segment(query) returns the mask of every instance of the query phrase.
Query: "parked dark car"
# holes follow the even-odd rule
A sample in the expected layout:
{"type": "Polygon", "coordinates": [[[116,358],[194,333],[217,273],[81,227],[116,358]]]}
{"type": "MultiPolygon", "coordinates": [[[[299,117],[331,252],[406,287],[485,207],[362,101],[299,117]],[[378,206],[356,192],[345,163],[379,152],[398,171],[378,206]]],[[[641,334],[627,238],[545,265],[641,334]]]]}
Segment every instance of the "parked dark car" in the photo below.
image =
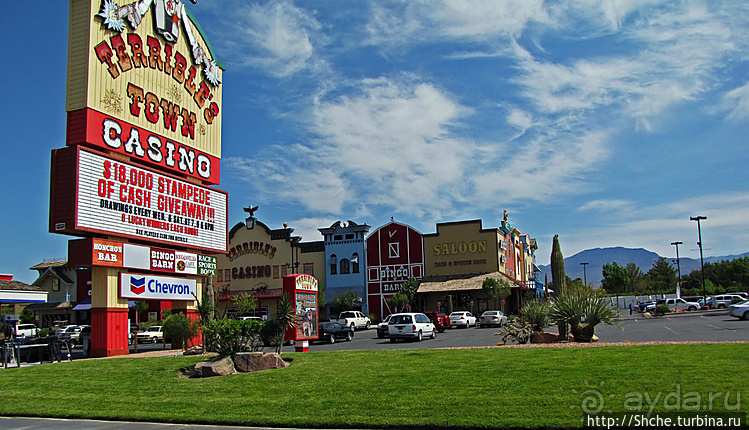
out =
{"type": "Polygon", "coordinates": [[[423,312],[430,320],[434,325],[437,331],[441,333],[445,331],[448,328],[450,328],[450,322],[449,318],[446,314],[442,312],[430,311],[423,312]]]}
{"type": "Polygon", "coordinates": [[[336,322],[323,322],[318,325],[318,341],[324,341],[328,343],[333,343],[337,340],[344,340],[351,341],[355,332],[349,327],[344,327],[340,324],[336,322]]]}

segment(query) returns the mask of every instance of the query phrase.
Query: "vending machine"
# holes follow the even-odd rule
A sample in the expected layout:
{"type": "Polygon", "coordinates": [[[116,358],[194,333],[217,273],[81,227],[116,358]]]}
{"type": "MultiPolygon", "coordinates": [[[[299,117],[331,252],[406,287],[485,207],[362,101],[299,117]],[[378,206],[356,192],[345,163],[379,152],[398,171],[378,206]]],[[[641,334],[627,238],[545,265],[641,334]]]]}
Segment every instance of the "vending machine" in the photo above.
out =
{"type": "Polygon", "coordinates": [[[316,278],[308,274],[294,274],[283,277],[283,291],[294,304],[295,320],[295,327],[286,327],[285,340],[295,340],[296,352],[304,352],[308,351],[309,345],[309,339],[318,339],[318,324],[319,320],[318,309],[318,282],[316,278]]]}

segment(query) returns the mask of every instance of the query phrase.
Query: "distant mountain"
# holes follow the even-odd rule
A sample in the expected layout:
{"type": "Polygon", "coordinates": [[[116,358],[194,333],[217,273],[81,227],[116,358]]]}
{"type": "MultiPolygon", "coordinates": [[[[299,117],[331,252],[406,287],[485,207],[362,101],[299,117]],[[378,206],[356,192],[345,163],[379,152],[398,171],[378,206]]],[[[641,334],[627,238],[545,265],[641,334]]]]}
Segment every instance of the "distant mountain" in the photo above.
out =
{"type": "MultiPolygon", "coordinates": [[[[564,258],[566,275],[573,279],[587,277],[587,282],[600,287],[602,276],[602,269],[605,264],[615,262],[624,267],[629,263],[634,263],[644,272],[649,271],[660,255],[642,248],[635,249],[620,247],[612,247],[610,248],[597,248],[582,251],[570,257],[564,258]],[[585,272],[581,263],[588,263],[585,267],[585,272]]],[[[680,257],[681,276],[686,275],[700,268],[700,259],[680,257]]],[[[705,263],[734,259],[749,256],[749,252],[743,254],[705,258],[705,263]]],[[[538,278],[542,283],[546,274],[549,281],[551,283],[551,270],[550,265],[538,266],[541,271],[538,278]]],[[[676,268],[675,258],[665,257],[669,259],[676,268]]]]}

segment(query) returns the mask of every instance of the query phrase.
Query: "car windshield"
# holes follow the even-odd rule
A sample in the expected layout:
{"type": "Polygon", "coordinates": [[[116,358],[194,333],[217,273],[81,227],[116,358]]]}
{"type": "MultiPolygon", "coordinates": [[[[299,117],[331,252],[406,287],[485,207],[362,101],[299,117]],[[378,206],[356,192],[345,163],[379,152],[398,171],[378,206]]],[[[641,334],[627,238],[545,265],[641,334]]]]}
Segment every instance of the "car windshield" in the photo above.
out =
{"type": "Polygon", "coordinates": [[[450,314],[450,317],[459,317],[463,316],[463,313],[461,312],[454,312],[450,314]]]}
{"type": "Polygon", "coordinates": [[[486,311],[488,312],[484,312],[483,315],[488,316],[493,316],[498,315],[498,312],[496,311],[486,311]]]}
{"type": "Polygon", "coordinates": [[[749,300],[745,300],[743,301],[742,301],[736,304],[739,305],[749,305],[749,300]]]}
{"type": "Polygon", "coordinates": [[[150,332],[158,332],[160,328],[160,326],[153,326],[151,327],[150,327],[145,331],[150,332]]]}
{"type": "Polygon", "coordinates": [[[389,322],[390,318],[391,320],[391,315],[389,315],[385,317],[382,322],[385,323],[389,322]]]}
{"type": "Polygon", "coordinates": [[[412,322],[412,316],[410,315],[396,315],[390,319],[389,324],[408,324],[412,322]]]}

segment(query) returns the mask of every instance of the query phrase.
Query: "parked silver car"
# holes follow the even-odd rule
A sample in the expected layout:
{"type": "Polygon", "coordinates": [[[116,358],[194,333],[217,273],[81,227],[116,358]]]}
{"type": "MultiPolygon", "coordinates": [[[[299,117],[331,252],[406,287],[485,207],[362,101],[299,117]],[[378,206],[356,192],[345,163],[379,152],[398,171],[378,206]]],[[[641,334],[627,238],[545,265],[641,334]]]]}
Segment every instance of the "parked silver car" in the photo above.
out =
{"type": "Polygon", "coordinates": [[[730,305],[728,309],[728,314],[734,317],[745,320],[749,320],[749,299],[744,301],[730,305]]]}
{"type": "Polygon", "coordinates": [[[490,310],[482,313],[479,322],[480,327],[496,326],[500,327],[507,323],[507,318],[501,311],[495,310],[490,310]]]}

